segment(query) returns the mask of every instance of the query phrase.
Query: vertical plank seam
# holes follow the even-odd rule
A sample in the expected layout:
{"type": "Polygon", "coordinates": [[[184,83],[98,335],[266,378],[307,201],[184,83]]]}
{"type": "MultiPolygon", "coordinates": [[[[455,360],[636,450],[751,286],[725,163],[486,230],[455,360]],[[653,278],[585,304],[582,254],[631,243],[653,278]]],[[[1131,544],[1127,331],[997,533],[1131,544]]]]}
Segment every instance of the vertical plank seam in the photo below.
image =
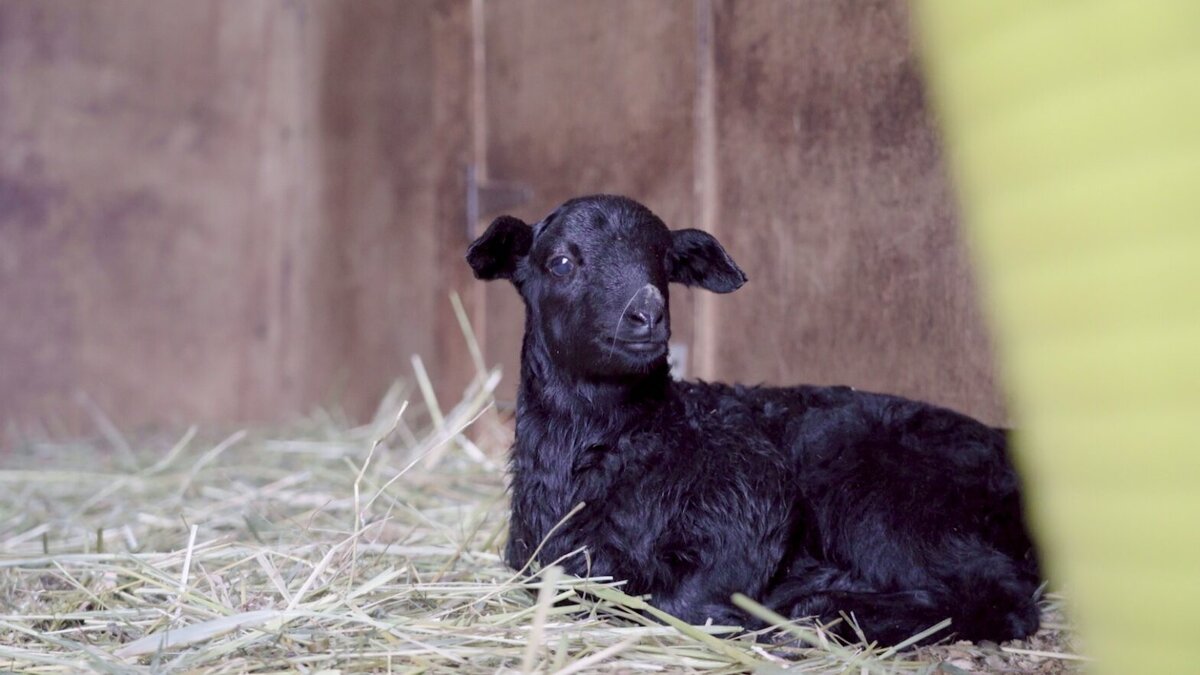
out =
{"type": "MultiPolygon", "coordinates": [[[[321,88],[314,87],[311,77],[312,42],[304,7],[292,6],[289,18],[294,22],[299,56],[292,76],[298,79],[296,103],[302,108],[294,122],[298,127],[281,151],[298,154],[296,170],[285,191],[285,220],[278,229],[274,265],[277,281],[276,305],[270,331],[275,361],[272,383],[272,417],[299,404],[308,390],[310,374],[298,365],[314,355],[309,354],[312,344],[308,326],[297,326],[298,317],[307,317],[310,312],[301,312],[305,300],[312,301],[312,294],[302,286],[298,266],[301,259],[305,230],[311,233],[314,225],[321,227],[323,222],[314,222],[311,214],[318,211],[304,209],[298,203],[305,183],[313,180],[313,166],[309,144],[304,142],[306,119],[318,95],[325,95],[321,88]]],[[[321,173],[316,180],[324,181],[324,166],[315,169],[321,173]]],[[[318,212],[325,213],[322,204],[318,212]]]]}
{"type": "MultiPolygon", "coordinates": [[[[694,168],[694,206],[699,228],[716,236],[718,227],[719,195],[719,178],[716,157],[717,130],[716,119],[714,12],[712,0],[695,0],[696,60],[694,168]]],[[[698,292],[695,297],[693,352],[693,374],[704,379],[716,379],[716,328],[714,298],[710,293],[698,292]]]]}
{"type": "Polygon", "coordinates": [[[251,256],[248,264],[262,271],[253,277],[260,301],[248,300],[247,305],[252,311],[246,325],[250,339],[250,346],[242,357],[250,362],[244,363],[240,372],[235,417],[240,421],[267,417],[275,410],[269,410],[269,401],[278,405],[280,366],[283,361],[280,338],[283,328],[285,305],[280,261],[286,245],[280,222],[269,217],[270,186],[264,177],[267,172],[271,115],[271,98],[275,91],[271,84],[272,61],[276,56],[278,34],[275,29],[280,10],[278,6],[269,6],[261,16],[263,58],[261,62],[262,80],[269,84],[259,90],[255,105],[257,160],[254,165],[254,176],[251,183],[250,218],[247,251],[243,254],[251,256]],[[260,262],[254,259],[256,251],[264,251],[260,262]],[[257,327],[261,321],[263,329],[260,337],[257,327]],[[263,313],[261,317],[254,314],[253,309],[263,313]],[[270,365],[263,368],[262,361],[270,365]]]}
{"type": "MultiPolygon", "coordinates": [[[[470,154],[474,167],[476,180],[481,183],[488,178],[487,153],[486,85],[486,67],[485,16],[484,0],[471,0],[470,36],[472,53],[471,57],[470,146],[470,154]]],[[[473,329],[483,348],[487,354],[487,325],[486,284],[474,283],[471,290],[474,301],[468,306],[473,306],[470,316],[473,329]]],[[[480,223],[473,221],[470,225],[473,234],[477,232],[480,223]]]]}

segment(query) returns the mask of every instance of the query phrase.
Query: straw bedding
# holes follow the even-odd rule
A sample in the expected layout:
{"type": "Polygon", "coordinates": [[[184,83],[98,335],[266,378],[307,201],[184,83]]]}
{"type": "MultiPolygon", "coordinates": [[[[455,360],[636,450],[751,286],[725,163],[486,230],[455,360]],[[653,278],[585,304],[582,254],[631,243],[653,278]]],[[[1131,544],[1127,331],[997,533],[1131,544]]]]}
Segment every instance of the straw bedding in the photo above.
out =
{"type": "MultiPolygon", "coordinates": [[[[44,673],[109,672],[611,672],[1060,672],[1080,667],[1056,601],[1047,601],[1044,631],[1028,642],[1001,646],[956,644],[900,652],[861,644],[839,644],[812,624],[785,624],[764,641],[720,626],[688,626],[623,593],[619,580],[567,578],[554,566],[525,577],[505,567],[499,556],[505,535],[504,427],[489,410],[498,374],[480,375],[456,408],[442,415],[420,369],[420,387],[410,393],[396,386],[384,400],[374,423],[352,428],[331,414],[320,414],[282,435],[250,430],[214,438],[193,429],[178,437],[128,440],[106,423],[98,440],[67,443],[25,440],[10,443],[0,475],[0,670],[44,673]],[[408,393],[424,400],[420,411],[401,402],[408,393]]],[[[739,597],[745,609],[769,619],[766,609],[739,597]]]]}

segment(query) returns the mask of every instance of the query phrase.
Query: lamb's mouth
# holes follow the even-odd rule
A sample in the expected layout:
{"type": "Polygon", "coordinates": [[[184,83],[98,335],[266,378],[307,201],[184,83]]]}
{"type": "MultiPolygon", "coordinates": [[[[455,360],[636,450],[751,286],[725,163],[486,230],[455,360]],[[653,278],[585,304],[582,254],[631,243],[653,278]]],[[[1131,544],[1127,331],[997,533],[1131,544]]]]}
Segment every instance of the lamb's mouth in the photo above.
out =
{"type": "Polygon", "coordinates": [[[626,351],[639,354],[656,354],[667,351],[667,345],[666,341],[632,341],[618,340],[617,344],[626,351]]]}

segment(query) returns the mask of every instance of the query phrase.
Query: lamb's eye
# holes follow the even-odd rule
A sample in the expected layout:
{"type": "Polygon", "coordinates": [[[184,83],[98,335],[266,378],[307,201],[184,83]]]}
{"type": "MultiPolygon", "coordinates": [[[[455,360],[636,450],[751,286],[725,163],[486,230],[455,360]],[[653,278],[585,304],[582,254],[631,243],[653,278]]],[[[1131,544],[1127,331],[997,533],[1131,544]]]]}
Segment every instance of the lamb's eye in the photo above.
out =
{"type": "Polygon", "coordinates": [[[570,274],[574,269],[574,264],[572,260],[565,256],[556,256],[549,261],[547,267],[551,274],[560,277],[564,277],[570,274]]]}

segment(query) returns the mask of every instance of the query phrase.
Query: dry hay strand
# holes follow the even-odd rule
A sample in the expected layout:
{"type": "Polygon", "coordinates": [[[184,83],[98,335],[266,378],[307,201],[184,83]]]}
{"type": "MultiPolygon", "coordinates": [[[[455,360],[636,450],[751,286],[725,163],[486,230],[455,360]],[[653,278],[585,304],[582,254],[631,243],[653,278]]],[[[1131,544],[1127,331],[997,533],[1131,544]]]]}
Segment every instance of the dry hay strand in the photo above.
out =
{"type": "Polygon", "coordinates": [[[499,554],[507,531],[502,442],[485,452],[462,431],[489,409],[498,373],[478,377],[460,404],[446,414],[406,410],[400,387],[389,392],[374,423],[351,428],[324,414],[284,438],[248,430],[205,442],[193,428],[176,441],[128,442],[129,452],[115,453],[97,443],[27,443],[8,452],[26,467],[0,470],[0,669],[31,673],[102,672],[459,672],[463,673],[700,672],[704,673],[1058,671],[1078,667],[1055,603],[1047,607],[1054,624],[1030,642],[1005,646],[960,644],[906,651],[840,642],[816,625],[786,621],[746,598],[736,598],[744,609],[778,626],[765,641],[730,627],[688,625],[623,592],[620,580],[570,577],[554,565],[522,575],[506,567],[499,554]]]}

